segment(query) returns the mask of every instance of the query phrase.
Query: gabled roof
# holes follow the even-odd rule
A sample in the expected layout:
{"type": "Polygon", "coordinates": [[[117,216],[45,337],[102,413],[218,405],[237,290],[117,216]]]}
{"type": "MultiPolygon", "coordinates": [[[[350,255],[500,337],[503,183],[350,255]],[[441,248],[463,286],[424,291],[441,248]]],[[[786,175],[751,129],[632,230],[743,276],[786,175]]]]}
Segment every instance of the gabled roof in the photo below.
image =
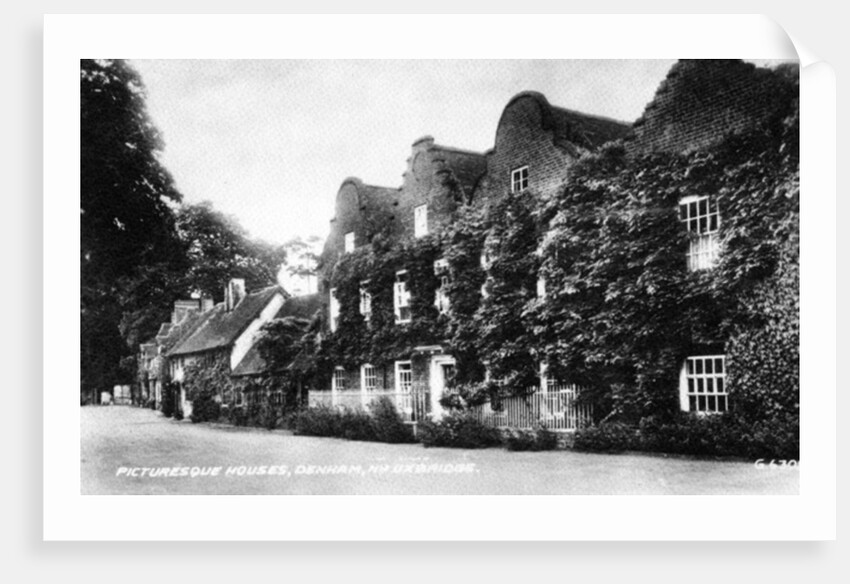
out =
{"type": "MultiPolygon", "coordinates": [[[[288,317],[295,317],[310,320],[323,304],[319,293],[296,297],[288,298],[275,316],[275,319],[282,319],[288,317]]],[[[254,343],[244,357],[232,372],[233,376],[241,376],[258,375],[267,371],[267,365],[261,356],[257,343],[254,343]]]]}
{"type": "MultiPolygon", "coordinates": [[[[604,144],[625,137],[631,129],[631,124],[605,117],[587,114],[551,105],[544,95],[535,91],[524,91],[514,96],[504,108],[502,118],[515,102],[522,99],[530,99],[535,101],[540,109],[544,130],[552,130],[555,143],[559,146],[575,153],[576,147],[589,150],[595,150],[604,144]]],[[[502,120],[498,123],[501,127],[502,120]]]]}
{"type": "Polygon", "coordinates": [[[471,194],[479,179],[486,173],[487,167],[487,160],[485,154],[435,144],[430,148],[437,153],[437,157],[441,159],[459,182],[466,193],[471,194]]]}
{"type": "Polygon", "coordinates": [[[193,333],[179,343],[169,352],[170,356],[203,352],[230,346],[260,313],[268,304],[276,294],[282,294],[280,286],[272,286],[256,292],[248,294],[237,304],[232,311],[226,311],[223,303],[216,305],[213,309],[202,314],[203,322],[195,329],[193,333]]]}

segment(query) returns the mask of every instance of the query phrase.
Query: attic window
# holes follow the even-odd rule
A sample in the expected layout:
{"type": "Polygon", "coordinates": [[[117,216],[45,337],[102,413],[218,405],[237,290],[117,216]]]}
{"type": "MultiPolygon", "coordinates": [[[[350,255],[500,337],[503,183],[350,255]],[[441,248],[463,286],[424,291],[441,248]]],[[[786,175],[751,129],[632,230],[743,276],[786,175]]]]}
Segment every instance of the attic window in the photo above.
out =
{"type": "Polygon", "coordinates": [[[525,191],[528,187],[529,169],[527,165],[511,171],[511,193],[519,193],[525,191]]]}
{"type": "Polygon", "coordinates": [[[344,249],[345,253],[352,253],[355,249],[355,237],[354,232],[347,232],[344,237],[344,249]]]}

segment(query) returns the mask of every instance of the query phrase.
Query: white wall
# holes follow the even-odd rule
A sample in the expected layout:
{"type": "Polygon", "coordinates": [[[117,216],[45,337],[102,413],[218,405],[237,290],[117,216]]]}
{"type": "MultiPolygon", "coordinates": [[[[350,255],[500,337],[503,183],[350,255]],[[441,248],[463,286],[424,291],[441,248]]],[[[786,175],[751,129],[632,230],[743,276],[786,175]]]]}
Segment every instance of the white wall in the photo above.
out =
{"type": "Polygon", "coordinates": [[[263,325],[273,319],[284,303],[284,298],[282,294],[276,293],[259,315],[246,329],[237,339],[234,343],[230,358],[230,367],[232,371],[242,360],[253,345],[256,334],[263,325]]]}

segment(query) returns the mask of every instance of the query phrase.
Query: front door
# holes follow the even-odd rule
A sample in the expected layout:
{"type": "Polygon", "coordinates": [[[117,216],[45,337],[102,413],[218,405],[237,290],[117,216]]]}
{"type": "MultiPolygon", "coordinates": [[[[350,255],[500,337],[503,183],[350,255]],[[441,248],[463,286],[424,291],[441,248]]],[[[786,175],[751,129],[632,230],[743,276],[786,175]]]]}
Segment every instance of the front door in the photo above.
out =
{"type": "Polygon", "coordinates": [[[453,357],[445,355],[438,355],[431,358],[430,377],[431,411],[434,419],[439,420],[443,414],[443,408],[439,400],[444,396],[454,375],[455,361],[453,357]]]}

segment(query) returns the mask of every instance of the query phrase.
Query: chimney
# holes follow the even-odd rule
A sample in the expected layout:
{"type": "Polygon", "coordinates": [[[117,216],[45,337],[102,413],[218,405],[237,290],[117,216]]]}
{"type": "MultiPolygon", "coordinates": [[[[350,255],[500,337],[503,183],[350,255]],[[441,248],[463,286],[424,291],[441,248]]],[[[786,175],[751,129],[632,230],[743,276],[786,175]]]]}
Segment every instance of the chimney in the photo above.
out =
{"type": "Polygon", "coordinates": [[[245,283],[244,279],[238,278],[234,278],[229,281],[225,291],[225,311],[232,311],[239,303],[245,295],[245,283]]]}
{"type": "Polygon", "coordinates": [[[214,307],[214,301],[212,297],[201,297],[201,312],[204,313],[210,310],[214,307]]]}
{"type": "Polygon", "coordinates": [[[199,310],[199,301],[196,299],[191,299],[189,300],[179,300],[175,301],[172,316],[172,324],[177,324],[183,321],[189,313],[199,310]]]}

